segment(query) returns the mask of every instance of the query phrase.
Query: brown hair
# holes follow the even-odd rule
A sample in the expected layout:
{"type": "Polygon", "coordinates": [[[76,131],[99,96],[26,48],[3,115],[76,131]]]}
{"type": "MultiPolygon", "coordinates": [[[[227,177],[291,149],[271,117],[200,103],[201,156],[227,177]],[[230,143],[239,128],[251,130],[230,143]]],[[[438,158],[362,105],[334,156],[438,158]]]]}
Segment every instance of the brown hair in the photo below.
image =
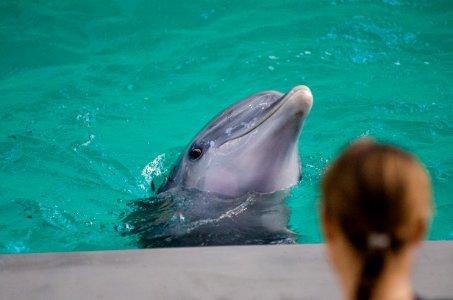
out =
{"type": "Polygon", "coordinates": [[[337,159],[325,174],[322,183],[322,193],[321,204],[327,217],[337,226],[362,259],[362,269],[356,291],[356,299],[370,299],[372,295],[374,286],[385,264],[385,258],[389,252],[396,253],[401,249],[415,236],[420,224],[425,224],[431,215],[431,185],[429,177],[425,169],[415,157],[395,147],[377,143],[370,139],[362,139],[349,146],[337,159]]]}

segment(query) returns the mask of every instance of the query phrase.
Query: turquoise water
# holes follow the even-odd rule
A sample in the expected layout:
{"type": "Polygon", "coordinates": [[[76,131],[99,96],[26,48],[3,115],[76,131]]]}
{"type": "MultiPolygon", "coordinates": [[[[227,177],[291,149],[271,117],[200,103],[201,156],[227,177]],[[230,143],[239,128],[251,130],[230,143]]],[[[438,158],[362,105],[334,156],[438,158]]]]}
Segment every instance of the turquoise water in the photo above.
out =
{"type": "Polygon", "coordinates": [[[417,154],[430,170],[434,185],[436,210],[429,238],[434,240],[453,239],[453,187],[451,183],[453,171],[453,2],[445,1],[205,1],[9,1],[0,1],[0,253],[12,253],[136,248],[133,237],[121,235],[128,227],[121,221],[132,200],[150,195],[147,181],[170,168],[177,155],[200,129],[216,114],[227,106],[255,92],[271,89],[285,92],[297,84],[309,85],[314,95],[314,105],[300,140],[304,177],[287,201],[292,210],[289,227],[300,234],[299,243],[319,243],[322,239],[318,225],[317,204],[319,179],[323,168],[347,142],[361,136],[370,136],[399,145],[417,154]]]}

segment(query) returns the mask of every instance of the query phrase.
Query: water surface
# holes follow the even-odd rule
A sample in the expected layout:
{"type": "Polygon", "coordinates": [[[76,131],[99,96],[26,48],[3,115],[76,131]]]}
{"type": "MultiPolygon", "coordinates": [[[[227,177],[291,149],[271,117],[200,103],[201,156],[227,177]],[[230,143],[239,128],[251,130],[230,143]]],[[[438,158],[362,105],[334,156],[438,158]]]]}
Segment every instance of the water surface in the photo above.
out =
{"type": "Polygon", "coordinates": [[[149,179],[167,171],[185,145],[213,116],[229,105],[256,92],[272,89],[284,92],[299,84],[309,85],[314,95],[314,105],[300,140],[304,177],[287,201],[291,209],[290,228],[300,234],[299,243],[317,243],[322,241],[318,223],[317,203],[319,178],[324,167],[349,140],[368,135],[399,145],[417,154],[431,172],[436,200],[436,213],[428,239],[434,240],[453,239],[453,186],[451,182],[453,174],[453,3],[449,1],[408,1],[400,0],[366,1],[148,1],[11,1],[0,2],[0,224],[0,253],[11,253],[136,248],[135,239],[121,234],[128,230],[122,219],[132,200],[149,196],[149,179]]]}

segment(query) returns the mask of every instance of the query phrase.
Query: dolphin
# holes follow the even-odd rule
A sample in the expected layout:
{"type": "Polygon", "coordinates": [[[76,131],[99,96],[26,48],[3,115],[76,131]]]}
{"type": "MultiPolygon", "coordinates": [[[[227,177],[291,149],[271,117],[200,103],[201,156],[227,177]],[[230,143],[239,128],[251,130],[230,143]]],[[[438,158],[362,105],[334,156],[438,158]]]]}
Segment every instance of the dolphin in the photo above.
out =
{"type": "Polygon", "coordinates": [[[298,142],[305,120],[311,111],[313,100],[312,93],[308,87],[301,85],[293,88],[286,94],[275,91],[266,91],[255,94],[229,107],[212,120],[193,140],[185,150],[164,185],[159,188],[159,193],[175,187],[182,187],[186,189],[194,189],[234,197],[250,192],[267,193],[285,189],[297,184],[301,178],[301,165],[298,142]]]}
{"type": "Polygon", "coordinates": [[[290,211],[285,202],[289,189],[301,180],[301,163],[299,151],[299,139],[305,121],[311,110],[313,102],[312,93],[308,87],[301,85],[293,88],[286,94],[276,91],[266,91],[254,94],[229,107],[218,115],[200,131],[184,150],[164,183],[159,188],[155,196],[135,203],[133,211],[125,218],[126,228],[132,228],[131,233],[138,236],[138,243],[143,247],[185,246],[251,244],[294,243],[297,234],[287,228],[290,211]]]}

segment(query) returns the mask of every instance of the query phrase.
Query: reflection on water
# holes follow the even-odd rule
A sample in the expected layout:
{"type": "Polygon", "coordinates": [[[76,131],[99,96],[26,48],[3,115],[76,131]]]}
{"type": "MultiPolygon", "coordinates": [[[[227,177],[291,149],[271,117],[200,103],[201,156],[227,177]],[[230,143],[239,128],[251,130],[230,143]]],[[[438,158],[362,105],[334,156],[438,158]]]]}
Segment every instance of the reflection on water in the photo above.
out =
{"type": "Polygon", "coordinates": [[[297,235],[287,228],[290,210],[285,201],[289,191],[282,191],[266,194],[251,193],[237,198],[228,198],[214,194],[192,190],[183,190],[174,188],[147,199],[134,201],[132,212],[125,217],[122,226],[123,232],[136,236],[141,247],[197,246],[214,245],[272,244],[294,243],[297,235]]]}

